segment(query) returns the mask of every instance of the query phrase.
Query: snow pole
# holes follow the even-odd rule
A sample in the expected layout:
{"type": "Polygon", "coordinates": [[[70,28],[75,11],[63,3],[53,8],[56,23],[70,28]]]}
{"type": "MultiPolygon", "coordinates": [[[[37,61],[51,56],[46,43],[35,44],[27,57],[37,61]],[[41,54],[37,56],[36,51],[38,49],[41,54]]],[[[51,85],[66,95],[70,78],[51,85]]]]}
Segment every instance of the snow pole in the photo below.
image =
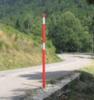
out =
{"type": "Polygon", "coordinates": [[[43,20],[42,27],[42,86],[45,90],[46,86],[46,16],[44,14],[43,17],[42,22],[43,20]]]}

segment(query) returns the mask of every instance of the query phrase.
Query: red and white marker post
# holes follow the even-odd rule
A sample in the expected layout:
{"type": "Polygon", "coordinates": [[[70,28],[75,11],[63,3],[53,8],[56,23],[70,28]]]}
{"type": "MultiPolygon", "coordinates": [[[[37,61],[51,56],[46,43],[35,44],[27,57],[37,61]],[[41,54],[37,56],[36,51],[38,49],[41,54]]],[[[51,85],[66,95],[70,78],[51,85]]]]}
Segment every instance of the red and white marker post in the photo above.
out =
{"type": "Polygon", "coordinates": [[[42,43],[43,41],[42,48],[42,86],[45,90],[46,86],[46,17],[47,16],[43,15],[43,19],[42,28],[42,43]]]}

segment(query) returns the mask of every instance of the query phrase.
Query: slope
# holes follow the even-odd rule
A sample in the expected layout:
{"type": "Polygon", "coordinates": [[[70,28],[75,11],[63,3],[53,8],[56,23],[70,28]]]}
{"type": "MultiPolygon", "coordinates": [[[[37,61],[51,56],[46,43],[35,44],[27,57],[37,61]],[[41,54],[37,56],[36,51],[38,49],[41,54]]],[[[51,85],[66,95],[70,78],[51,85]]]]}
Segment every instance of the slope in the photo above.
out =
{"type": "MultiPolygon", "coordinates": [[[[17,68],[22,67],[31,66],[39,64],[41,64],[41,37],[32,35],[28,35],[24,33],[22,33],[12,27],[8,25],[0,24],[0,70],[10,69],[13,68],[17,68]]],[[[50,40],[48,40],[47,45],[47,63],[49,63],[53,62],[58,61],[58,59],[55,54],[55,49],[52,44],[50,40]]]]}

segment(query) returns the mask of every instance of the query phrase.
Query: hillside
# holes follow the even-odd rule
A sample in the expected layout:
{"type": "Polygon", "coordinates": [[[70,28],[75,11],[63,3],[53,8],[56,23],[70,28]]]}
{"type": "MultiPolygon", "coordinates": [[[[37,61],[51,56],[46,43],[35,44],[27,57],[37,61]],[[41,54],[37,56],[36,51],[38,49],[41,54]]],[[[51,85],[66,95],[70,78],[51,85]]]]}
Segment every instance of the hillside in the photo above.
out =
{"type": "MultiPolygon", "coordinates": [[[[27,35],[24,33],[22,33],[12,27],[11,27],[7,25],[0,24],[0,70],[10,69],[12,68],[27,67],[39,64],[41,64],[41,38],[39,36],[27,35]]],[[[52,44],[50,40],[48,40],[47,45],[47,63],[49,63],[53,62],[58,61],[58,59],[55,54],[55,49],[52,44]]]]}
{"type": "Polygon", "coordinates": [[[6,21],[11,20],[13,21],[11,22],[15,22],[18,19],[23,16],[24,18],[22,20],[26,18],[27,17],[33,18],[32,19],[36,17],[36,19],[38,15],[38,17],[40,16],[41,18],[42,13],[45,12],[46,12],[47,15],[50,16],[54,13],[60,12],[63,13],[67,11],[70,11],[80,18],[82,18],[92,16],[94,10],[94,6],[92,5],[88,5],[87,1],[86,3],[87,0],[70,0],[72,1],[66,0],[61,1],[63,0],[19,0],[21,1],[17,0],[15,1],[13,0],[1,0],[0,3],[0,19],[7,19],[5,18],[9,19],[6,21]]]}

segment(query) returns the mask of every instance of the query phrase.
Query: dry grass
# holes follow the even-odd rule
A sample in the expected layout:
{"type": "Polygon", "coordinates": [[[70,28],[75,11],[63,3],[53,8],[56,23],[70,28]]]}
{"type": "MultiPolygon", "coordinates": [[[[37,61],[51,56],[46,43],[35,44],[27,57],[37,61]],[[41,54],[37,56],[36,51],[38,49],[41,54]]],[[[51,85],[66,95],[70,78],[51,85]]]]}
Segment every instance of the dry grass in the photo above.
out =
{"type": "MultiPolygon", "coordinates": [[[[1,36],[0,34],[0,70],[10,69],[12,68],[16,68],[30,66],[41,64],[41,38],[38,36],[35,37],[34,35],[28,35],[24,33],[22,33],[14,29],[9,26],[5,26],[5,28],[2,24],[0,27],[0,29],[3,29],[0,32],[1,36]]],[[[59,61],[59,59],[55,54],[55,49],[52,44],[51,41],[48,40],[47,45],[47,63],[49,63],[59,61]]]]}

